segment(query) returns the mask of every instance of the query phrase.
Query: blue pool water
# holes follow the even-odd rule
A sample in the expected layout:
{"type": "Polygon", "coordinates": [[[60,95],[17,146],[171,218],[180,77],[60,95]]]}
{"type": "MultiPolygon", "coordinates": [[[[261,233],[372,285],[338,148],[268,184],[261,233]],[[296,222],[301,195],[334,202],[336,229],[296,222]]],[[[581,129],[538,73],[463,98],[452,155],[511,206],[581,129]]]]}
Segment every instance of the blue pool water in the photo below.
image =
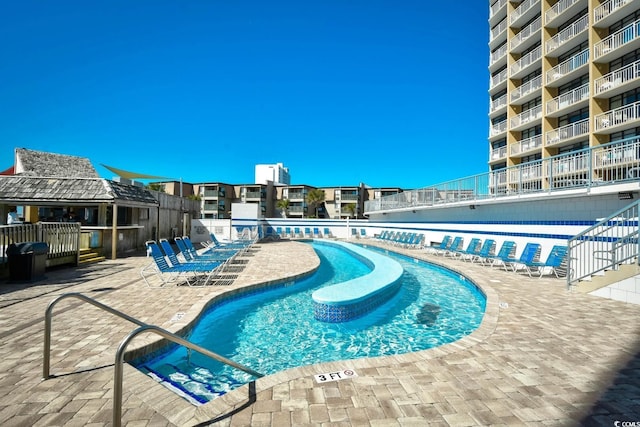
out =
{"type": "MultiPolygon", "coordinates": [[[[318,271],[308,278],[280,287],[224,302],[211,307],[191,332],[188,339],[204,347],[264,374],[272,374],[289,368],[322,362],[407,353],[431,348],[455,341],[470,333],[480,325],[485,310],[485,298],[476,287],[457,274],[440,267],[391,253],[392,257],[401,263],[405,271],[400,289],[389,301],[365,316],[345,323],[325,323],[314,319],[312,292],[321,287],[345,281],[369,273],[370,267],[339,247],[318,243],[312,244],[321,261],[318,271]]],[[[178,391],[183,392],[194,402],[205,402],[255,379],[250,375],[210,359],[195,352],[187,356],[187,350],[181,347],[173,347],[170,351],[133,362],[137,368],[178,391]]]]}

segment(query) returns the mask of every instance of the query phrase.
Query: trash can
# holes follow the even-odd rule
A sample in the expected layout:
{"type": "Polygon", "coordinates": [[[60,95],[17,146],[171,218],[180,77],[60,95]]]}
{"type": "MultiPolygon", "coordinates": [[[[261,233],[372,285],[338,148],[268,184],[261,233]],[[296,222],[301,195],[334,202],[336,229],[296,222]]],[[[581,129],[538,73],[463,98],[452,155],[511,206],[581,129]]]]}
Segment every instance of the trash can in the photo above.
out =
{"type": "Polygon", "coordinates": [[[10,244],[7,250],[8,263],[9,265],[10,280],[15,281],[28,281],[44,275],[48,250],[48,245],[44,242],[24,242],[10,244]]]}

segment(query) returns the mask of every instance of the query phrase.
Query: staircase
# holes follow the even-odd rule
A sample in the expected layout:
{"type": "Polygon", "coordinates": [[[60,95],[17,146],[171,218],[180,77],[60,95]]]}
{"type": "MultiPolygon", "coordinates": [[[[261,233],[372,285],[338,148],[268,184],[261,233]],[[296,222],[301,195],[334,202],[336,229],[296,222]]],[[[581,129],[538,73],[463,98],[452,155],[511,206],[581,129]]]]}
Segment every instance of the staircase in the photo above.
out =
{"type": "Polygon", "coordinates": [[[99,262],[105,260],[105,257],[99,253],[96,249],[81,249],[79,257],[79,265],[84,265],[99,262]]]}
{"type": "Polygon", "coordinates": [[[640,210],[640,202],[635,202],[618,211],[577,235],[568,241],[568,252],[569,272],[567,279],[569,288],[588,293],[640,274],[639,256],[640,252],[640,228],[638,220],[638,214],[640,210]]]}

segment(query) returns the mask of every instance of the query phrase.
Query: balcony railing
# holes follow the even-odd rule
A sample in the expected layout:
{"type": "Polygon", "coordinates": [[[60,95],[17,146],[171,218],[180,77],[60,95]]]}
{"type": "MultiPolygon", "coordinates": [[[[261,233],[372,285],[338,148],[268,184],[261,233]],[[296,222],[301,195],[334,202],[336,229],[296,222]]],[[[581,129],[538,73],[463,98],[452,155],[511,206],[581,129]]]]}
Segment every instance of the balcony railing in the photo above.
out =
{"type": "Polygon", "coordinates": [[[524,125],[538,119],[542,116],[542,105],[538,105],[517,115],[517,116],[512,118],[510,122],[512,128],[524,125]]]}
{"type": "Polygon", "coordinates": [[[506,6],[507,2],[507,0],[498,0],[490,6],[490,14],[489,18],[491,18],[499,12],[502,8],[506,6]]]}
{"type": "Polygon", "coordinates": [[[511,100],[512,102],[518,99],[527,95],[528,94],[540,89],[542,86],[542,80],[541,75],[523,84],[511,92],[511,100]]]}
{"type": "Polygon", "coordinates": [[[499,160],[507,157],[507,146],[500,146],[502,147],[493,148],[491,151],[491,155],[490,160],[492,161],[499,160]]]}
{"type": "Polygon", "coordinates": [[[510,24],[514,24],[518,19],[531,9],[537,4],[539,4],[540,0],[526,0],[520,4],[510,16],[510,24]]]}
{"type": "Polygon", "coordinates": [[[491,88],[493,88],[501,84],[502,83],[506,82],[507,78],[507,69],[506,69],[504,70],[503,70],[499,73],[491,77],[491,88]]]}
{"type": "Polygon", "coordinates": [[[288,199],[291,200],[301,200],[305,199],[305,193],[301,192],[289,192],[288,195],[288,199]]]}
{"type": "Polygon", "coordinates": [[[581,52],[571,57],[554,67],[546,73],[546,78],[547,84],[560,79],[566,75],[579,68],[587,64],[589,59],[589,49],[586,49],[581,52]]]}
{"type": "Polygon", "coordinates": [[[508,24],[507,25],[507,20],[506,18],[499,22],[495,27],[494,26],[491,30],[490,42],[496,39],[497,38],[506,31],[508,24]]]}
{"type": "Polygon", "coordinates": [[[496,50],[490,53],[490,65],[492,65],[497,62],[501,59],[505,57],[507,53],[507,46],[506,42],[505,44],[496,50]]]}
{"type": "Polygon", "coordinates": [[[525,41],[529,38],[539,33],[542,26],[542,22],[541,18],[538,18],[526,27],[525,27],[516,35],[511,39],[510,44],[510,49],[512,50],[516,48],[525,41]]]}
{"type": "Polygon", "coordinates": [[[490,107],[490,111],[493,112],[507,105],[507,98],[506,93],[498,98],[491,101],[490,107]]]}
{"type": "Polygon", "coordinates": [[[490,138],[491,137],[504,133],[507,129],[507,121],[505,120],[503,121],[495,124],[491,126],[490,138]]]}
{"type": "Polygon", "coordinates": [[[595,125],[596,131],[611,127],[622,125],[640,119],[640,101],[620,107],[609,111],[603,114],[597,115],[595,117],[595,125]]]}
{"type": "Polygon", "coordinates": [[[245,195],[246,198],[256,199],[260,199],[264,197],[264,194],[260,192],[251,192],[247,191],[245,195]]]}
{"type": "Polygon", "coordinates": [[[542,50],[540,46],[528,53],[523,56],[512,65],[510,70],[512,75],[524,69],[535,62],[542,58],[542,50]]]}
{"type": "Polygon", "coordinates": [[[589,119],[585,119],[559,128],[558,128],[545,134],[545,146],[551,146],[560,143],[578,136],[589,134],[589,119]]]}
{"type": "Polygon", "coordinates": [[[589,16],[590,15],[586,14],[574,22],[569,26],[565,28],[559,32],[548,41],[546,45],[546,52],[549,53],[556,49],[583,32],[587,30],[589,22],[589,16]]]}
{"type": "Polygon", "coordinates": [[[344,193],[340,195],[340,200],[345,201],[355,201],[359,200],[359,195],[357,194],[344,194],[344,193]]]}
{"type": "Polygon", "coordinates": [[[510,152],[512,156],[513,156],[533,150],[534,150],[542,146],[542,135],[537,135],[532,137],[524,139],[510,146],[510,152]]]}
{"type": "Polygon", "coordinates": [[[589,84],[587,83],[582,86],[571,91],[563,94],[551,100],[546,103],[546,113],[550,114],[565,108],[573,105],[589,97],[589,84]]]}
{"type": "Polygon", "coordinates": [[[640,33],[640,20],[637,20],[620,30],[615,32],[601,41],[594,45],[594,59],[596,60],[612,51],[617,49],[623,45],[632,41],[639,37],[640,33]]]}
{"type": "Polygon", "coordinates": [[[609,0],[594,9],[594,24],[605,18],[614,12],[618,9],[627,4],[632,2],[632,0],[609,0]]]}
{"type": "Polygon", "coordinates": [[[640,60],[635,62],[624,67],[607,74],[600,78],[594,80],[595,93],[596,95],[623,84],[640,78],[640,60]]]}
{"type": "Polygon", "coordinates": [[[552,21],[556,17],[562,13],[574,4],[580,0],[560,0],[545,13],[545,23],[552,21]]]}
{"type": "Polygon", "coordinates": [[[640,136],[591,148],[584,149],[506,168],[443,183],[417,190],[413,190],[365,202],[365,214],[396,209],[411,209],[422,206],[426,207],[461,202],[469,202],[513,196],[534,192],[544,192],[548,193],[569,188],[585,188],[623,182],[636,182],[640,176],[640,136]]]}

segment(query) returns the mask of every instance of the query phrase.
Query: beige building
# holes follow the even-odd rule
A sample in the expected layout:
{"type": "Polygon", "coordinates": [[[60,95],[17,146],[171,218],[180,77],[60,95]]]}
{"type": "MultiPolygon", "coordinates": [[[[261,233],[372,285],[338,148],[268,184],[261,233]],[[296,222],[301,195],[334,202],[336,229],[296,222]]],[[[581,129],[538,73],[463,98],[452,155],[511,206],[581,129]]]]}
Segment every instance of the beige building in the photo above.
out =
{"type": "Polygon", "coordinates": [[[491,0],[489,13],[490,129],[490,151],[489,160],[492,192],[503,193],[573,186],[583,182],[615,181],[634,179],[639,176],[640,130],[640,2],[628,0],[527,0],[523,1],[491,0]]]}

